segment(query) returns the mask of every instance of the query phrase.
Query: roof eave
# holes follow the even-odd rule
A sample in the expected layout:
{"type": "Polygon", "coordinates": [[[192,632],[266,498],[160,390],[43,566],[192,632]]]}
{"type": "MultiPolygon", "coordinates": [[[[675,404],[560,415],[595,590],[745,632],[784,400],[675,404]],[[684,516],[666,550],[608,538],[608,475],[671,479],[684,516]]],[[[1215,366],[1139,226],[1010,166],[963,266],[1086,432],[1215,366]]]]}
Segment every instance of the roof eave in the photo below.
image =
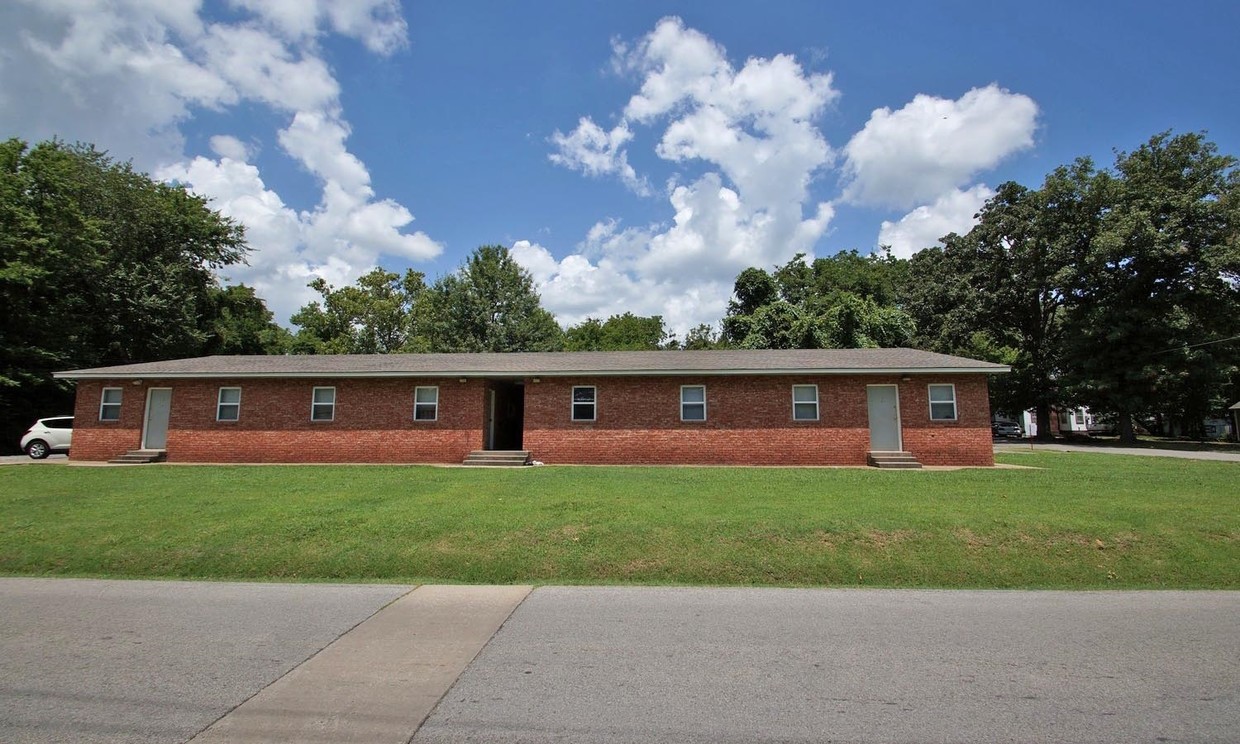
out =
{"type": "Polygon", "coordinates": [[[998,366],[985,368],[964,367],[904,368],[896,367],[884,368],[708,369],[663,370],[659,369],[618,370],[497,371],[487,370],[437,371],[335,371],[263,372],[214,371],[208,372],[168,372],[70,371],[53,373],[53,378],[73,380],[113,379],[252,379],[295,378],[397,378],[420,377],[453,378],[500,378],[519,379],[530,377],[728,376],[795,375],[876,375],[953,374],[998,374],[1010,372],[1010,367],[998,366]]]}

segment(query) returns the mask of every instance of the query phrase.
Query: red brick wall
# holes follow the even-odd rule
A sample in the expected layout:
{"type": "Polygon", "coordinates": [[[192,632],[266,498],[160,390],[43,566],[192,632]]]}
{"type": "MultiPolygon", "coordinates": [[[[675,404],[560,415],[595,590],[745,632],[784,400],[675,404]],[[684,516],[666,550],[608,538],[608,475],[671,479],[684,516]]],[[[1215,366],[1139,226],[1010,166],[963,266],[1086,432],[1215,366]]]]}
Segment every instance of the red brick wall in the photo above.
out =
{"type": "Polygon", "coordinates": [[[869,442],[866,384],[898,384],[904,447],[926,464],[993,465],[986,378],[980,375],[958,376],[926,375],[903,383],[898,376],[784,376],[597,378],[548,378],[526,385],[524,445],[534,458],[549,463],[659,463],[822,465],[865,465],[869,442]],[[955,383],[959,420],[951,422],[930,422],[927,384],[955,383]],[[819,421],[792,420],[792,384],[817,384],[819,399],[819,421]],[[680,386],[706,385],[707,421],[680,422],[680,386]],[[576,385],[596,386],[596,422],[570,421],[571,388],[576,385]]]}
{"type": "Polygon", "coordinates": [[[131,381],[116,381],[102,382],[85,380],[77,382],[74,417],[74,429],[70,455],[72,460],[95,461],[106,460],[140,446],[140,442],[145,404],[146,386],[133,386],[131,381]],[[103,387],[117,387],[123,389],[120,421],[104,422],[99,420],[101,396],[103,387]]]}
{"type": "Polygon", "coordinates": [[[126,383],[106,384],[125,388],[121,421],[116,424],[97,420],[102,383],[79,382],[72,459],[105,460],[139,446],[147,387],[173,388],[166,453],[170,462],[460,462],[471,450],[481,448],[485,382],[476,379],[463,384],[456,380],[399,379],[345,379],[145,380],[141,387],[126,383]],[[420,385],[439,386],[439,405],[437,421],[413,421],[413,390],[420,385]],[[239,386],[242,390],[239,421],[216,422],[218,388],[239,386]],[[336,387],[335,420],[310,421],[313,387],[336,387]]]}
{"type": "MultiPolygon", "coordinates": [[[[902,382],[898,376],[786,376],[595,378],[543,378],[538,384],[526,379],[524,445],[534,458],[549,463],[603,463],[864,465],[869,443],[866,384],[898,384],[904,448],[926,464],[993,465],[986,377],[981,375],[924,375],[902,382]],[[927,384],[955,383],[959,421],[930,422],[927,384]],[[704,383],[707,394],[707,421],[680,422],[680,386],[704,383]],[[819,421],[792,421],[792,384],[818,384],[819,421]],[[571,387],[590,384],[597,388],[596,422],[571,422],[571,387]]],[[[169,461],[179,462],[460,462],[471,450],[482,448],[487,394],[484,380],[406,379],[196,380],[79,382],[72,458],[80,460],[105,460],[139,446],[148,387],[173,388],[167,447],[169,461]],[[438,421],[413,421],[413,389],[420,384],[439,386],[438,421]],[[316,386],[336,386],[335,420],[328,422],[310,421],[311,390],[316,386]],[[216,422],[217,390],[225,386],[243,388],[239,422],[216,422]],[[100,391],[105,385],[124,389],[120,422],[98,421],[100,391]]]]}

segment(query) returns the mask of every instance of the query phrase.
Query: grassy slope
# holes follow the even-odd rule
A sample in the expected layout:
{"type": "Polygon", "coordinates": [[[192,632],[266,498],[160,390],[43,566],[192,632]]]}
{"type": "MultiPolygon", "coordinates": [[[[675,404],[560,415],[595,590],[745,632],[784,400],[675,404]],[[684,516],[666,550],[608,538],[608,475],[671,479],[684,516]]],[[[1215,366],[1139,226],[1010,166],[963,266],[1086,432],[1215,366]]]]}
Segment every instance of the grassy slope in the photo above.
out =
{"type": "Polygon", "coordinates": [[[0,574],[257,579],[755,585],[993,587],[1240,587],[1240,515],[1236,464],[1108,455],[1048,454],[1002,456],[1001,461],[1038,466],[1040,470],[967,470],[948,472],[882,472],[865,469],[638,468],[451,469],[419,467],[208,467],[71,468],[13,466],[0,468],[0,574]]]}

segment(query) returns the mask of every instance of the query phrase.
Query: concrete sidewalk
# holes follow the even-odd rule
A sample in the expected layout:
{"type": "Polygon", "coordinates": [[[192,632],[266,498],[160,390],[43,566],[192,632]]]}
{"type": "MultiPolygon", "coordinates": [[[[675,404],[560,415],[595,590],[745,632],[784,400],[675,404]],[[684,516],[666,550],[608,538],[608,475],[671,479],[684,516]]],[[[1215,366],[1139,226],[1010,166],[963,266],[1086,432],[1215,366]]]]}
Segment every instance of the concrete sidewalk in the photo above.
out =
{"type": "Polygon", "coordinates": [[[527,586],[425,586],[406,594],[237,708],[191,741],[197,744],[233,742],[344,742],[402,744],[408,741],[442,697],[532,588],[527,586]]]}

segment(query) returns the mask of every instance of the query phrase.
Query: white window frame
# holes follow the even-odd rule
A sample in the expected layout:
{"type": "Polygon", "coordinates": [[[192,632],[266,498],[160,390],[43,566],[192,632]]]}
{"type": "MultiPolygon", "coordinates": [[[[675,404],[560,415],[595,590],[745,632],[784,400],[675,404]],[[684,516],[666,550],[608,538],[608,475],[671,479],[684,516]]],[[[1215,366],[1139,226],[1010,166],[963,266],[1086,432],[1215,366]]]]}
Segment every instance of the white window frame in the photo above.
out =
{"type": "Polygon", "coordinates": [[[104,387],[101,391],[99,415],[100,422],[116,422],[120,420],[124,389],[120,387],[104,387]],[[107,401],[107,394],[112,391],[118,392],[117,401],[107,401]],[[105,410],[115,407],[115,417],[105,417],[105,410]]]}
{"type": "Polygon", "coordinates": [[[237,422],[240,418],[241,396],[241,387],[237,386],[223,386],[219,388],[217,399],[217,422],[237,422]],[[237,397],[235,402],[228,402],[224,401],[224,393],[231,390],[237,391],[237,397]],[[223,413],[225,406],[235,408],[235,415],[231,418],[223,418],[223,413]]]}
{"type": "Polygon", "coordinates": [[[819,421],[819,401],[818,386],[815,384],[795,384],[791,386],[792,388],[792,419],[795,421],[819,421]],[[804,406],[809,405],[813,405],[813,414],[812,418],[797,416],[797,409],[798,405],[804,406]],[[812,389],[813,393],[813,400],[797,400],[797,389],[812,389]]]}
{"type": "Polygon", "coordinates": [[[593,422],[597,420],[597,387],[590,385],[579,385],[577,386],[572,386],[570,400],[570,421],[575,422],[593,422]],[[576,399],[576,394],[578,390],[587,390],[591,390],[591,400],[588,402],[584,401],[578,402],[576,399]],[[583,406],[589,406],[590,410],[590,414],[589,418],[579,418],[576,414],[578,405],[583,406]]]}
{"type": "Polygon", "coordinates": [[[438,386],[416,386],[414,393],[414,410],[413,417],[415,422],[435,422],[438,418],[439,396],[439,390],[438,386]],[[434,391],[434,401],[418,401],[418,393],[424,390],[430,390],[434,391]],[[431,407],[432,414],[429,418],[419,417],[418,414],[419,408],[431,407]]]}
{"type": "Polygon", "coordinates": [[[310,418],[312,422],[320,423],[334,421],[334,415],[336,404],[336,388],[333,386],[315,386],[312,390],[312,398],[310,418]],[[329,406],[330,414],[329,418],[317,418],[314,413],[319,406],[329,406]],[[319,390],[331,390],[331,402],[322,402],[317,400],[319,390]]]}
{"type": "Polygon", "coordinates": [[[680,388],[680,419],[682,422],[695,423],[702,423],[707,421],[708,412],[707,409],[707,400],[706,385],[701,384],[697,385],[682,385],[680,388]],[[702,409],[702,416],[700,419],[692,418],[688,419],[684,416],[686,406],[698,406],[700,405],[702,409]],[[688,389],[700,389],[702,392],[702,401],[685,401],[685,391],[688,389]]]}
{"type": "Polygon", "coordinates": [[[931,421],[958,421],[958,408],[955,384],[950,383],[934,383],[927,386],[929,413],[931,421]],[[935,404],[941,405],[951,403],[952,413],[951,418],[940,417],[936,417],[934,411],[935,404]],[[933,396],[933,391],[937,388],[949,388],[951,392],[951,400],[935,400],[933,396]]]}

